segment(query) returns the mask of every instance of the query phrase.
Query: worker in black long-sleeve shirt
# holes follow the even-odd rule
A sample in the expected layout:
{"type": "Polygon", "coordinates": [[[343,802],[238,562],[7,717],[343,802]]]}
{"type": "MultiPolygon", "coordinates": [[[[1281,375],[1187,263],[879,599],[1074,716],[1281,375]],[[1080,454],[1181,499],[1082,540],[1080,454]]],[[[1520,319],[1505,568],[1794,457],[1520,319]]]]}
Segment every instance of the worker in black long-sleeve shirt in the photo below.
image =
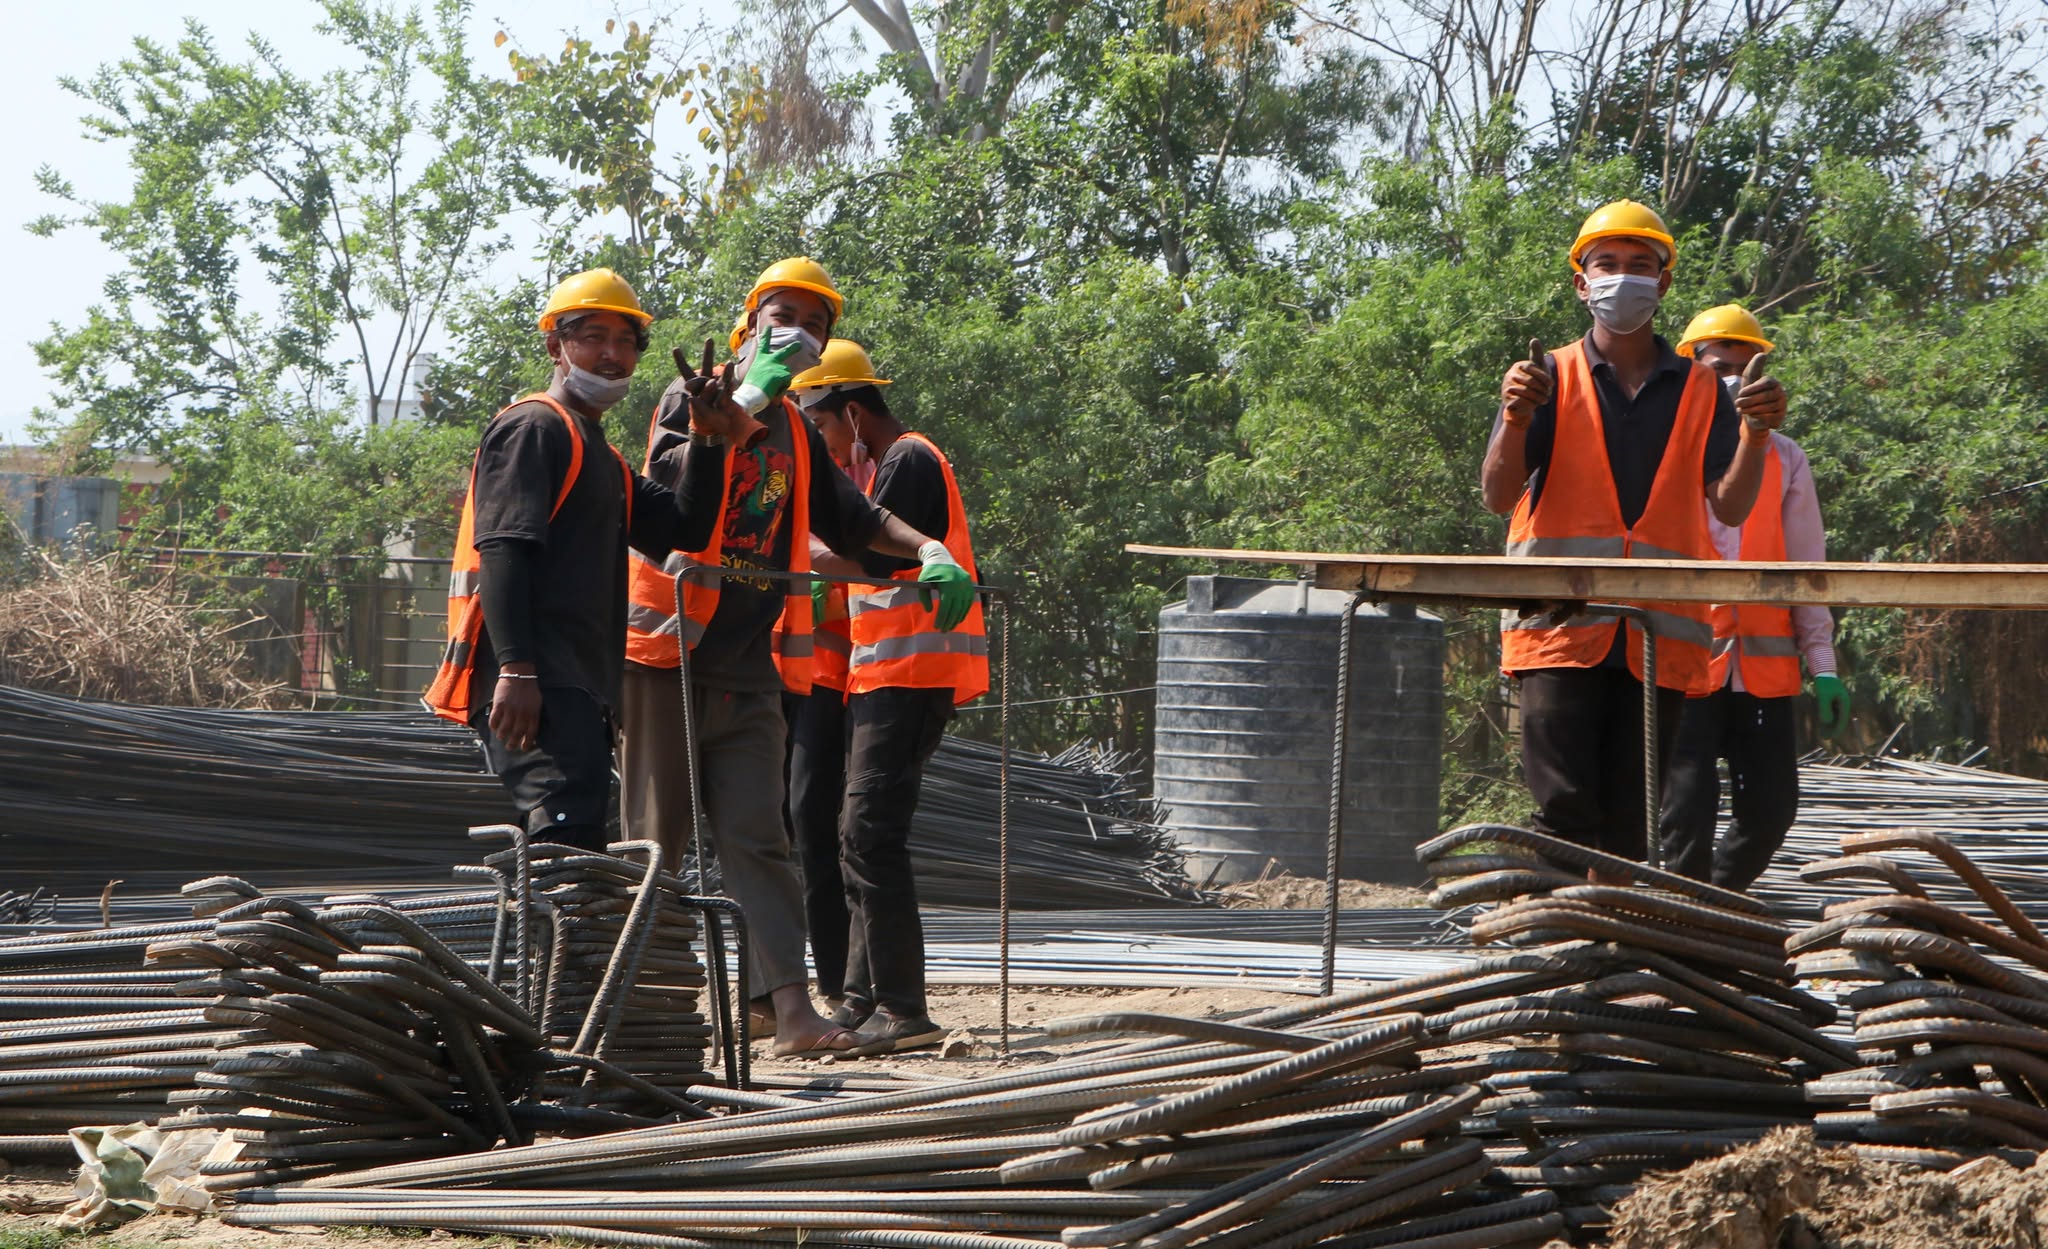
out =
{"type": "Polygon", "coordinates": [[[607,441],[600,419],[627,391],[652,323],[629,284],[608,269],[573,274],[556,287],[539,321],[555,371],[550,388],[508,406],[486,427],[475,462],[456,549],[449,596],[449,650],[423,702],[438,715],[472,726],[531,834],[587,849],[602,850],[624,650],[628,545],[655,558],[703,545],[715,525],[723,486],[721,464],[711,460],[667,489],[634,474],[607,441]]]}
{"type": "MultiPolygon", "coordinates": [[[[917,586],[918,564],[871,550],[860,553],[858,565],[832,555],[819,558],[820,572],[896,579],[902,585],[846,587],[850,648],[847,686],[845,779],[837,845],[849,924],[842,1002],[834,1022],[858,1027],[851,1055],[891,1053],[936,1044],[945,1034],[927,1015],[923,940],[909,841],[925,768],[957,706],[987,692],[988,669],[981,607],[976,602],[957,615],[931,610],[917,586]]],[[[790,389],[838,459],[860,476],[872,467],[871,495],[876,505],[943,543],[956,562],[971,574],[975,566],[964,506],[950,463],[932,440],[901,425],[882,394],[884,385],[864,349],[850,340],[834,339],[819,366],[798,377],[790,389]]]]}

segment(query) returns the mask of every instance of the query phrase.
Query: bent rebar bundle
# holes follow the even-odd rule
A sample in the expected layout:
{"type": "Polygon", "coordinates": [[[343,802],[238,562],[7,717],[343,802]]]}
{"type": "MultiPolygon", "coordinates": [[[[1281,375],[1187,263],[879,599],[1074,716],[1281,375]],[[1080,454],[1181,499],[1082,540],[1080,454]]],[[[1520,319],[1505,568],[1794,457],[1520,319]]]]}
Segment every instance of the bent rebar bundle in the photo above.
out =
{"type": "Polygon", "coordinates": [[[316,905],[263,894],[239,878],[213,877],[186,887],[198,920],[0,942],[0,1142],[14,1155],[68,1152],[63,1131],[77,1125],[158,1118],[165,1130],[228,1128],[242,1145],[238,1159],[210,1170],[222,1187],[276,1182],[374,1162],[527,1141],[535,1134],[571,1135],[709,1115],[701,1103],[729,1099],[704,1072],[716,1032],[729,1082],[744,1083],[745,1066],[722,973],[728,920],[736,947],[744,932],[730,902],[690,897],[650,845],[629,842],[615,849],[645,855],[645,864],[526,840],[515,827],[477,830],[514,843],[466,874],[490,878],[495,887],[393,902],[371,895],[329,898],[316,905]],[[709,967],[696,954],[700,932],[713,955],[709,967]],[[716,1018],[701,1010],[707,987],[716,1018]]]}
{"type": "Polygon", "coordinates": [[[1264,1011],[1231,1024],[1122,1012],[1054,1023],[1054,1035],[1151,1034],[1043,1066],[983,1079],[768,1109],[710,1121],[380,1168],[239,1194],[229,1220],[254,1226],[401,1225],[572,1237],[605,1244],[727,1246],[805,1242],[884,1246],[1347,1246],[1517,1246],[1598,1234],[1614,1205],[1644,1174],[1735,1148],[1780,1126],[1809,1122],[1805,1081],[1857,1067],[1857,1051],[1824,1031],[1835,1010],[1793,986],[1782,948],[1790,930],[1748,899],[1643,868],[1630,888],[1587,885],[1584,870],[1630,867],[1521,830],[1480,827],[1447,835],[1422,848],[1453,903],[1498,903],[1473,926],[1475,939],[1504,948],[1454,969],[1264,1011]]]}
{"type": "Polygon", "coordinates": [[[1868,1143],[1901,1160],[1947,1166],[1947,1160],[2000,1150],[2028,1165],[2048,1146],[2048,939],[1968,857],[1935,833],[1918,831],[1863,833],[1841,838],[1845,857],[1811,866],[1806,874],[1830,879],[1857,875],[1891,892],[1829,906],[1821,923],[1800,933],[1788,945],[1802,979],[1859,985],[1845,998],[1854,1014],[1854,1039],[1865,1065],[1808,1084],[1809,1099],[1824,1109],[1815,1119],[1822,1135],[1868,1143]],[[1990,918],[1980,919],[1930,899],[1931,885],[1967,888],[1990,918]],[[1945,871],[1932,879],[1883,854],[1928,855],[1945,871]]]}
{"type": "MultiPolygon", "coordinates": [[[[222,871],[245,875],[343,873],[352,884],[415,884],[473,859],[472,848],[449,830],[506,819],[511,814],[500,785],[484,771],[472,734],[424,713],[355,713],[159,708],[90,701],[0,686],[0,767],[8,775],[9,818],[0,829],[0,923],[48,911],[8,893],[52,886],[73,897],[97,898],[109,878],[122,877],[128,890],[168,890],[198,875],[222,871]]],[[[1129,757],[1080,745],[1052,757],[1011,756],[1011,905],[1027,909],[1199,902],[1203,898],[1186,877],[1178,844],[1158,823],[1155,805],[1137,795],[1129,757]]],[[[998,750],[949,735],[928,765],[912,838],[919,854],[919,896],[936,904],[991,906],[996,896],[998,750]]]]}

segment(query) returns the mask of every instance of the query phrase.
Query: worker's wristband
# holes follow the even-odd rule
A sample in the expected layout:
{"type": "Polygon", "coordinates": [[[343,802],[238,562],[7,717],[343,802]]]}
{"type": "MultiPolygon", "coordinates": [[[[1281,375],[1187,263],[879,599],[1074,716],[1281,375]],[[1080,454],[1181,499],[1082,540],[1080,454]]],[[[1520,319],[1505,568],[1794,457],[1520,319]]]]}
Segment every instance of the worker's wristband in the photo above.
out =
{"type": "Polygon", "coordinates": [[[518,674],[501,671],[498,675],[498,679],[537,681],[541,678],[536,674],[518,674]]]}

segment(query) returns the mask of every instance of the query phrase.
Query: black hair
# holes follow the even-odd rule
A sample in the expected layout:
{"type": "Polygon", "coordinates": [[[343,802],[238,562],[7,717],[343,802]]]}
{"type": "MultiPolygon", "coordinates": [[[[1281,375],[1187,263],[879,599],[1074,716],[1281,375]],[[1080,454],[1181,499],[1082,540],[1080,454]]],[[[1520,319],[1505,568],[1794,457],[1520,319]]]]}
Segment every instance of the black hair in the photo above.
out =
{"type": "MultiPolygon", "coordinates": [[[[651,344],[650,323],[644,322],[637,318],[626,316],[626,320],[634,327],[636,350],[643,354],[648,350],[651,344]]],[[[582,316],[577,316],[566,323],[557,320],[556,326],[547,332],[549,336],[555,336],[570,328],[582,316]]]]}
{"type": "Polygon", "coordinates": [[[837,415],[842,415],[848,403],[857,401],[865,408],[887,417],[894,417],[879,387],[870,384],[834,392],[821,399],[817,405],[837,415]]]}

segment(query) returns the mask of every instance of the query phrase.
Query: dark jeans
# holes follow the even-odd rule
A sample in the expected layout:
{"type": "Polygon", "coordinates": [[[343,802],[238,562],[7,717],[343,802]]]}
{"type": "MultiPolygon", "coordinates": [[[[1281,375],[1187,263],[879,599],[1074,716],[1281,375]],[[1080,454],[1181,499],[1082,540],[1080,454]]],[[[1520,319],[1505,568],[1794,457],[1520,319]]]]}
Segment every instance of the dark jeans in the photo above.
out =
{"type": "Polygon", "coordinates": [[[820,686],[807,696],[784,694],[785,715],[789,723],[788,782],[785,816],[803,875],[805,907],[812,959],[819,994],[834,998],[844,992],[850,920],[840,858],[840,824],[846,772],[847,710],[843,693],[820,686]]]}
{"type": "Polygon", "coordinates": [[[1660,829],[1669,868],[1727,889],[1745,891],[1766,870],[1797,815],[1798,781],[1792,698],[1760,698],[1724,687],[1708,698],[1687,700],[1665,790],[1660,829]],[[1721,792],[1717,763],[1724,758],[1729,766],[1731,818],[1726,832],[1715,845],[1721,792]]]}
{"type": "MultiPolygon", "coordinates": [[[[1632,860],[1644,860],[1647,851],[1643,764],[1642,685],[1626,668],[1542,668],[1519,673],[1524,780],[1539,808],[1535,823],[1536,830],[1632,860]]],[[[1661,774],[1669,758],[1684,697],[1678,690],[1657,690],[1657,752],[1661,774]]]]}
{"type": "Polygon", "coordinates": [[[498,776],[531,837],[603,853],[608,840],[605,826],[613,771],[612,722],[602,705],[585,690],[572,687],[543,687],[542,710],[536,744],[526,751],[511,751],[489,730],[489,705],[477,710],[471,725],[479,737],[488,767],[498,776]]]}
{"type": "Polygon", "coordinates": [[[845,988],[849,1000],[873,1003],[904,1019],[925,1016],[924,944],[909,846],[910,825],[918,803],[924,765],[936,749],[953,714],[952,690],[890,688],[850,696],[848,708],[850,740],[840,848],[843,880],[851,919],[845,988]]]}

